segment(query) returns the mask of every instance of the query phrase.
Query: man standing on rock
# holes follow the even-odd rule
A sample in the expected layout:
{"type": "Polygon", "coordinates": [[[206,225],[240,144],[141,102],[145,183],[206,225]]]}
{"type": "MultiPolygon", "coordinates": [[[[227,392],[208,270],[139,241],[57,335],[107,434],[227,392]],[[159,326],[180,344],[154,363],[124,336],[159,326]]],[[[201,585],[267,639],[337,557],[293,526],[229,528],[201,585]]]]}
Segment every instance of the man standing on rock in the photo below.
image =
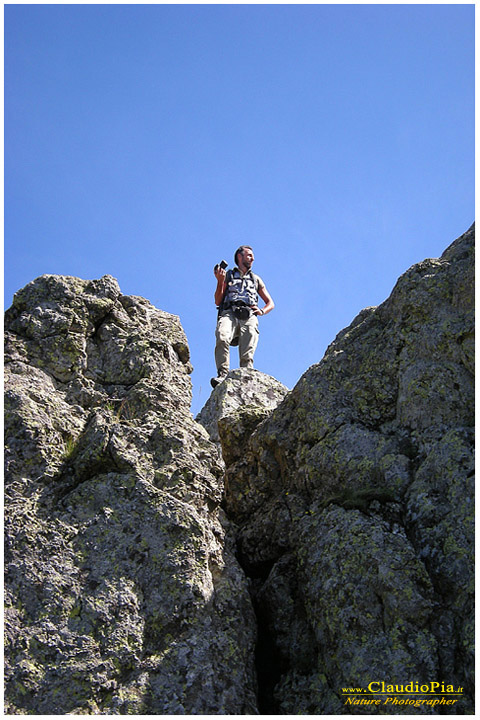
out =
{"type": "Polygon", "coordinates": [[[236,267],[232,270],[227,271],[219,265],[215,266],[214,273],[217,280],[217,286],[214,298],[219,311],[216,332],[215,360],[217,369],[217,377],[211,379],[211,387],[215,387],[227,376],[229,369],[229,347],[238,344],[239,350],[240,367],[253,368],[253,359],[258,340],[258,316],[264,316],[274,308],[274,303],[261,278],[250,270],[255,257],[251,246],[242,245],[238,248],[234,256],[236,267]],[[266,303],[261,310],[258,306],[258,294],[266,303]]]}

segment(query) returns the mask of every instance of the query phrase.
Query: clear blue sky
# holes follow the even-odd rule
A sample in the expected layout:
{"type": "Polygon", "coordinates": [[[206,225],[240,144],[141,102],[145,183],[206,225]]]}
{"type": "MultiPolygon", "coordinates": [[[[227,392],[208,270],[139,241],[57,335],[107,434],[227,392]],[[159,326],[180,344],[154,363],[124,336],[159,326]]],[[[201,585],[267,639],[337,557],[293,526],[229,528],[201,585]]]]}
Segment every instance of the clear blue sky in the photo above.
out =
{"type": "MultiPolygon", "coordinates": [[[[242,243],[254,246],[255,266],[277,304],[275,310],[260,321],[261,332],[255,366],[292,387],[310,365],[321,360],[327,346],[363,307],[382,303],[406,268],[427,257],[436,257],[474,221],[474,5],[317,5],[5,5],[5,307],[10,305],[14,291],[45,272],[93,279],[109,273],[117,278],[123,293],[143,296],[163,310],[179,315],[189,341],[193,365],[193,410],[196,414],[210,395],[209,378],[216,373],[213,360],[215,320],[213,264],[224,257],[232,265],[234,249],[242,243]]],[[[232,348],[232,367],[238,367],[238,352],[232,348]]]]}

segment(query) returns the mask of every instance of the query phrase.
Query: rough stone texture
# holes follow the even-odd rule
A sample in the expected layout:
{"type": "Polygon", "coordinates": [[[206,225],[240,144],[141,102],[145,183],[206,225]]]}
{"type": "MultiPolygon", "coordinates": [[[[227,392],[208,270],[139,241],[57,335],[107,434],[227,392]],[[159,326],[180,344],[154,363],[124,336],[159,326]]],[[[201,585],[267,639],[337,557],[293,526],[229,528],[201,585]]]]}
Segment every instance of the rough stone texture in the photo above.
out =
{"type": "Polygon", "coordinates": [[[211,439],[220,448],[221,444],[218,425],[219,421],[232,415],[241,410],[246,410],[245,417],[251,410],[254,415],[256,410],[265,411],[265,415],[276,407],[288,392],[288,388],[273,377],[254,369],[239,368],[229,372],[225,380],[216,387],[205,405],[195,419],[207,430],[211,439]]]}
{"type": "Polygon", "coordinates": [[[426,260],[410,268],[397,283],[390,297],[380,307],[363,310],[329,347],[322,361],[309,369],[283,401],[244,442],[226,470],[226,511],[237,525],[241,562],[253,579],[260,637],[274,670],[260,678],[260,711],[282,714],[405,713],[442,713],[465,714],[473,712],[473,586],[474,488],[473,439],[474,407],[474,231],[473,226],[437,260],[426,260]],[[372,680],[395,684],[444,682],[464,689],[465,697],[449,709],[404,706],[346,707],[341,688],[365,688],[372,680]]]}
{"type": "Polygon", "coordinates": [[[473,713],[473,616],[474,228],[451,245],[440,259],[423,261],[405,272],[384,304],[364,310],[332,343],[321,362],[309,368],[291,392],[258,371],[236,370],[215,390],[199,418],[213,436],[192,419],[189,350],[178,318],[158,310],[142,298],[122,296],[113,277],[92,281],[45,275],[19,291],[6,315],[5,425],[6,713],[11,714],[463,714],[473,713]],[[452,708],[346,705],[341,688],[365,688],[371,681],[395,684],[442,682],[464,688],[465,697],[452,708]]]}
{"type": "Polygon", "coordinates": [[[191,389],[188,345],[178,318],[161,311],[142,298],[122,296],[116,280],[108,276],[92,282],[46,274],[19,291],[6,315],[5,426],[6,450],[5,504],[6,636],[5,700],[7,714],[256,714],[254,666],[255,621],[244,575],[233,555],[226,519],[221,524],[222,464],[215,447],[190,414],[191,389]]]}

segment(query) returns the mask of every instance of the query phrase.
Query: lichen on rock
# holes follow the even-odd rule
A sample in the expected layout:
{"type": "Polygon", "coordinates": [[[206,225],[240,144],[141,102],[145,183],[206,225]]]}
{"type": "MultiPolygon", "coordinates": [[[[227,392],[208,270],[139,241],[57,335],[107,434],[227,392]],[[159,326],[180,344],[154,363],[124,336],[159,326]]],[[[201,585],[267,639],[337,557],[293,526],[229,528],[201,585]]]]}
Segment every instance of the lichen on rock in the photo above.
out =
{"type": "MultiPolygon", "coordinates": [[[[356,711],[346,707],[341,688],[366,688],[373,679],[392,684],[446,681],[464,690],[453,711],[460,715],[473,712],[473,424],[474,420],[473,337],[474,227],[449,247],[440,259],[424,261],[406,271],[382,306],[363,310],[329,347],[322,361],[308,369],[293,389],[243,443],[242,456],[232,456],[226,470],[226,510],[237,525],[240,561],[255,580],[254,603],[272,643],[271,653],[281,657],[267,693],[269,711],[284,714],[342,714],[356,711]],[[306,639],[301,653],[298,636],[306,639]]],[[[411,713],[411,707],[383,706],[363,708],[362,712],[411,713]]],[[[414,712],[429,713],[432,709],[423,704],[414,712]]]]}
{"type": "Polygon", "coordinates": [[[246,579],[232,552],[229,526],[220,507],[222,464],[215,447],[190,414],[191,388],[188,344],[178,318],[157,309],[142,298],[122,296],[116,280],[107,276],[93,282],[51,275],[41,277],[18,292],[6,316],[5,425],[6,447],[5,521],[6,617],[6,713],[27,714],[225,714],[256,712],[253,654],[256,630],[246,579]]]}
{"type": "Polygon", "coordinates": [[[365,308],[332,342],[322,360],[308,369],[291,391],[271,377],[255,370],[236,369],[215,389],[195,422],[191,415],[190,349],[178,318],[155,308],[144,298],[122,295],[114,277],[90,281],[51,275],[41,276],[17,293],[5,321],[5,566],[6,714],[443,714],[444,710],[426,705],[348,705],[344,688],[366,688],[370,682],[395,684],[444,682],[461,689],[452,714],[473,714],[474,508],[474,340],[473,271],[474,227],[437,258],[414,265],[399,279],[388,299],[377,308],[365,308]]]}

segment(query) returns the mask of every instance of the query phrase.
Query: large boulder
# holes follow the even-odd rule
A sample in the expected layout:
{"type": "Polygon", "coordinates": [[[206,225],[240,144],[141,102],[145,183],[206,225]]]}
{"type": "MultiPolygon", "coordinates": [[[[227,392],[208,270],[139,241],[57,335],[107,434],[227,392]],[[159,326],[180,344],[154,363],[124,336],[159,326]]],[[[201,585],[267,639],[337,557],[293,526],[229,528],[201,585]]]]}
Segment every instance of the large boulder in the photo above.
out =
{"type": "Polygon", "coordinates": [[[239,411],[246,411],[243,416],[249,413],[255,415],[256,411],[260,411],[265,416],[277,406],[288,392],[288,388],[273,377],[254,369],[238,368],[229,372],[226,378],[214,389],[205,405],[195,419],[207,430],[212,441],[221,446],[219,427],[219,421],[234,415],[239,411]]]}
{"type": "Polygon", "coordinates": [[[5,683],[6,713],[20,714],[256,714],[254,659],[256,629],[246,579],[234,556],[232,540],[220,508],[223,465],[205,430],[192,419],[189,348],[178,318],[161,311],[142,298],[122,296],[116,280],[108,276],[92,282],[46,274],[19,291],[6,315],[5,426],[6,473],[5,478],[6,660],[5,683]]]}
{"type": "MultiPolygon", "coordinates": [[[[385,681],[385,685],[440,682],[462,689],[450,711],[461,714],[473,712],[473,590],[474,482],[473,443],[474,405],[474,233],[473,226],[438,259],[417,263],[399,279],[390,297],[379,307],[365,309],[331,344],[322,361],[309,369],[277,408],[259,425],[245,443],[241,457],[234,457],[226,470],[226,510],[237,525],[240,560],[253,579],[260,637],[274,670],[260,680],[260,710],[288,714],[337,714],[353,712],[410,713],[413,705],[406,702],[375,705],[347,706],[343,688],[367,688],[372,681],[385,681]]],[[[447,707],[418,702],[415,713],[445,712],[447,707]]]]}

